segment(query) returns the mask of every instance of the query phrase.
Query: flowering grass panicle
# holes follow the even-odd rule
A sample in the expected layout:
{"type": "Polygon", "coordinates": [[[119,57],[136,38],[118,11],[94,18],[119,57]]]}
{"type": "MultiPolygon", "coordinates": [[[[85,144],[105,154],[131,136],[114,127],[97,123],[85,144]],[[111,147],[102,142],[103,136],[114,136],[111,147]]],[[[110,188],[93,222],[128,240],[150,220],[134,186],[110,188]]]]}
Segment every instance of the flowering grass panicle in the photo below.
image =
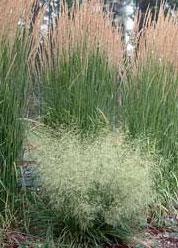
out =
{"type": "Polygon", "coordinates": [[[161,5],[159,10],[153,18],[151,11],[148,10],[141,33],[137,32],[138,38],[138,45],[136,48],[136,55],[131,58],[132,63],[127,72],[125,81],[122,83],[119,91],[121,102],[119,110],[121,114],[122,123],[134,138],[142,137],[146,137],[155,144],[155,152],[162,155],[168,166],[160,165],[161,176],[157,177],[163,182],[162,187],[162,191],[164,195],[174,194],[177,190],[177,167],[178,155],[177,151],[178,125],[177,91],[178,87],[178,75],[177,66],[178,59],[177,46],[178,42],[177,23],[177,19],[176,12],[166,11],[165,5],[161,5]],[[171,161],[167,163],[167,160],[171,161]]]}
{"type": "Polygon", "coordinates": [[[177,62],[178,60],[177,46],[178,42],[177,21],[177,12],[172,13],[171,10],[166,10],[165,4],[161,4],[160,8],[153,18],[151,11],[148,11],[145,17],[144,24],[141,33],[137,33],[138,37],[139,37],[138,42],[139,42],[138,47],[137,53],[138,57],[138,63],[142,63],[144,59],[147,59],[154,56],[158,63],[161,61],[168,62],[174,65],[177,70],[178,66],[177,62]]]}
{"type": "Polygon", "coordinates": [[[81,141],[77,135],[72,132],[67,132],[63,131],[58,138],[48,133],[44,129],[30,134],[32,139],[37,148],[32,155],[38,160],[38,168],[42,178],[43,186],[46,190],[51,203],[53,207],[58,214],[60,223],[70,230],[77,230],[81,233],[94,233],[98,228],[104,234],[108,227],[108,233],[112,230],[118,232],[126,227],[131,229],[140,220],[145,218],[146,211],[148,204],[152,202],[154,195],[153,184],[151,172],[155,165],[153,161],[140,152],[139,148],[133,149],[125,140],[123,134],[113,133],[108,131],[101,135],[94,141],[85,140],[81,141]]]}
{"type": "Polygon", "coordinates": [[[103,12],[103,3],[93,0],[91,1],[85,1],[81,4],[74,3],[70,11],[66,5],[62,5],[60,14],[49,34],[44,40],[41,51],[39,54],[39,61],[36,73],[37,84],[40,92],[38,93],[41,98],[41,111],[45,124],[54,127],[62,125],[74,125],[85,131],[95,130],[110,120],[115,118],[115,112],[117,108],[117,100],[118,76],[121,69],[124,56],[124,51],[120,33],[117,28],[113,28],[111,17],[107,14],[103,12]]]}

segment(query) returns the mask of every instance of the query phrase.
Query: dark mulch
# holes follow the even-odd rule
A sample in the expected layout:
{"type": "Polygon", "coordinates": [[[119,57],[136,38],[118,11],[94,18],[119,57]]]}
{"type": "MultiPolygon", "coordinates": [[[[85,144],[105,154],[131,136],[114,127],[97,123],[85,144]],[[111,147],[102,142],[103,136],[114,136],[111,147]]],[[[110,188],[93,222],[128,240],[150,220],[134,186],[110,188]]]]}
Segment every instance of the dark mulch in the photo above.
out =
{"type": "Polygon", "coordinates": [[[22,247],[29,248],[34,248],[33,244],[38,242],[39,244],[40,240],[40,239],[36,237],[29,235],[14,231],[7,231],[4,238],[4,243],[0,245],[3,245],[3,248],[19,248],[23,246],[21,245],[25,245],[22,247]]]}
{"type": "MultiPolygon", "coordinates": [[[[149,226],[151,227],[148,227],[145,233],[145,238],[138,240],[133,243],[135,243],[134,245],[118,244],[108,245],[104,247],[106,248],[178,248],[178,232],[172,232],[165,230],[165,231],[159,228],[153,227],[149,226]]],[[[17,232],[7,232],[6,237],[5,235],[4,243],[2,247],[7,248],[20,248],[22,244],[25,244],[24,248],[34,248],[33,244],[38,243],[41,241],[35,237],[27,235],[17,232]]]]}
{"type": "MultiPolygon", "coordinates": [[[[157,227],[152,224],[148,224],[147,228],[145,230],[143,235],[139,235],[143,237],[141,238],[135,238],[132,244],[122,244],[120,243],[111,245],[107,245],[103,248],[178,248],[178,220],[177,216],[172,218],[168,217],[162,227],[157,227]]],[[[16,231],[7,231],[4,235],[4,239],[3,244],[0,244],[0,247],[7,248],[21,248],[22,246],[20,245],[25,244],[23,247],[28,248],[32,248],[36,247],[32,244],[36,244],[43,243],[38,237],[36,237],[18,232],[16,231]]]]}
{"type": "Polygon", "coordinates": [[[143,238],[139,239],[135,237],[134,244],[135,245],[123,245],[119,244],[107,246],[106,248],[178,248],[178,217],[174,217],[170,218],[169,216],[167,223],[166,224],[165,222],[163,227],[157,227],[153,225],[149,224],[144,233],[143,238]]]}
{"type": "Polygon", "coordinates": [[[153,243],[151,247],[158,248],[178,248],[178,231],[177,220],[173,223],[174,225],[174,229],[173,226],[165,227],[164,229],[162,228],[151,227],[150,225],[147,230],[147,234],[151,236],[148,238],[154,242],[151,243],[153,243]]]}

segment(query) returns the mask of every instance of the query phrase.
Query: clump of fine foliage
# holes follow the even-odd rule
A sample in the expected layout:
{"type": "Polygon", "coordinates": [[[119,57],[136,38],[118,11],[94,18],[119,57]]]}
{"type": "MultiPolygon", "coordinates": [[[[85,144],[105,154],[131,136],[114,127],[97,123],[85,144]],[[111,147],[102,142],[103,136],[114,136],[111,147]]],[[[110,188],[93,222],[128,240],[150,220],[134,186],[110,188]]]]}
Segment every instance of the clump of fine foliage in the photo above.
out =
{"type": "Polygon", "coordinates": [[[87,242],[92,241],[98,243],[106,241],[108,237],[126,238],[129,232],[136,228],[141,220],[145,220],[148,204],[151,203],[154,197],[153,182],[151,172],[155,167],[154,162],[140,151],[138,147],[134,149],[125,140],[123,135],[119,133],[114,133],[107,131],[102,134],[92,142],[90,139],[81,141],[75,133],[71,132],[61,131],[57,137],[43,129],[31,133],[31,139],[37,147],[33,154],[39,163],[38,165],[43,185],[47,193],[53,209],[57,214],[60,228],[67,230],[71,233],[76,242],[86,241],[87,242]]]}

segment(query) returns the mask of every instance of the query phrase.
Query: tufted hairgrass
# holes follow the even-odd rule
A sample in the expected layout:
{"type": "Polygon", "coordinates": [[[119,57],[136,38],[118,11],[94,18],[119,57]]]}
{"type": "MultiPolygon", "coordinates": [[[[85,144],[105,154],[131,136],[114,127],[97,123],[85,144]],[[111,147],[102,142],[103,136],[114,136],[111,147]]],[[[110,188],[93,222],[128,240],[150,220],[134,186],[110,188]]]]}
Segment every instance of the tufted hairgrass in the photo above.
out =
{"type": "Polygon", "coordinates": [[[74,131],[68,132],[61,130],[57,136],[48,131],[50,130],[38,129],[31,133],[31,140],[35,145],[36,149],[32,153],[33,157],[38,161],[38,167],[42,180],[42,185],[49,198],[52,209],[56,212],[58,223],[58,236],[63,229],[67,232],[66,238],[70,239],[70,236],[75,239],[76,243],[100,244],[116,238],[126,239],[130,235],[132,231],[137,229],[141,221],[146,221],[146,213],[149,205],[154,198],[155,194],[153,187],[154,185],[152,178],[151,171],[155,169],[155,165],[154,161],[142,153],[137,146],[134,148],[126,142],[124,136],[119,133],[113,133],[109,131],[105,131],[98,136],[94,141],[89,138],[81,141],[79,137],[74,131]]]}

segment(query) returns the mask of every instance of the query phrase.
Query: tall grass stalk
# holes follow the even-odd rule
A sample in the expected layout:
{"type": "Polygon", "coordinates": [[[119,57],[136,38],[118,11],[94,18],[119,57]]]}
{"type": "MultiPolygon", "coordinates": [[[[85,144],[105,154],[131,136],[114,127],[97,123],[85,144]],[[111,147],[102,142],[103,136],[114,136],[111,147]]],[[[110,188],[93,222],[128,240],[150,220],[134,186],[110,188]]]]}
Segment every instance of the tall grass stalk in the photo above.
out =
{"type": "Polygon", "coordinates": [[[162,61],[158,62],[154,57],[150,57],[143,64],[139,64],[136,71],[131,69],[127,82],[123,83],[121,89],[122,101],[121,108],[122,116],[124,124],[134,138],[140,136],[144,136],[149,137],[150,140],[155,143],[155,148],[157,152],[166,159],[170,159],[170,163],[162,168],[160,168],[166,185],[170,186],[172,190],[177,190],[177,185],[176,178],[178,175],[178,149],[177,145],[178,135],[178,110],[177,106],[178,100],[177,96],[178,78],[177,74],[172,66],[162,61]]]}
{"type": "Polygon", "coordinates": [[[116,114],[116,95],[118,87],[116,79],[117,75],[115,69],[109,68],[107,60],[100,52],[96,51],[88,55],[84,58],[81,58],[79,50],[70,55],[70,59],[62,58],[64,59],[58,63],[58,68],[49,68],[43,79],[43,114],[45,123],[53,127],[58,126],[61,124],[68,125],[75,125],[82,130],[86,130],[88,131],[97,129],[101,125],[108,124],[116,114]]]}
{"type": "Polygon", "coordinates": [[[178,37],[177,30],[177,18],[170,13],[165,11],[165,6],[161,5],[158,15],[154,19],[148,10],[144,23],[144,26],[140,33],[137,33],[138,40],[137,53],[137,58],[133,57],[133,62],[128,70],[127,79],[121,86],[121,97],[122,101],[121,108],[123,121],[129,130],[132,136],[148,136],[156,146],[155,147],[157,152],[165,159],[171,161],[168,163],[160,165],[161,173],[159,178],[161,181],[162,191],[171,191],[172,193],[177,190],[178,164],[177,140],[178,136],[178,110],[177,105],[178,101],[177,96],[178,79],[177,68],[177,63],[178,59],[177,52],[178,37]]]}
{"type": "Polygon", "coordinates": [[[102,4],[94,1],[86,2],[80,5],[75,4],[69,12],[65,5],[54,29],[51,33],[42,50],[40,61],[40,71],[37,72],[39,81],[41,81],[42,97],[42,112],[45,122],[53,127],[62,124],[66,125],[73,124],[86,131],[95,129],[99,126],[105,124],[112,118],[114,118],[116,106],[117,79],[123,57],[123,49],[120,35],[117,29],[112,27],[110,17],[105,15],[102,11],[102,4]]]}
{"type": "Polygon", "coordinates": [[[8,206],[13,210],[15,193],[17,190],[17,161],[22,159],[23,139],[24,139],[25,127],[23,121],[26,113],[28,85],[29,81],[28,78],[28,68],[27,64],[29,49],[30,37],[28,41],[28,29],[22,25],[18,25],[18,22],[27,20],[26,13],[27,8],[20,8],[27,2],[21,1],[22,6],[17,3],[17,7],[15,4],[16,1],[12,3],[12,1],[2,1],[0,4],[0,13],[1,17],[0,24],[1,31],[0,36],[0,209],[2,214],[6,212],[8,206]],[[5,12],[7,16],[4,15],[5,12]]]}

